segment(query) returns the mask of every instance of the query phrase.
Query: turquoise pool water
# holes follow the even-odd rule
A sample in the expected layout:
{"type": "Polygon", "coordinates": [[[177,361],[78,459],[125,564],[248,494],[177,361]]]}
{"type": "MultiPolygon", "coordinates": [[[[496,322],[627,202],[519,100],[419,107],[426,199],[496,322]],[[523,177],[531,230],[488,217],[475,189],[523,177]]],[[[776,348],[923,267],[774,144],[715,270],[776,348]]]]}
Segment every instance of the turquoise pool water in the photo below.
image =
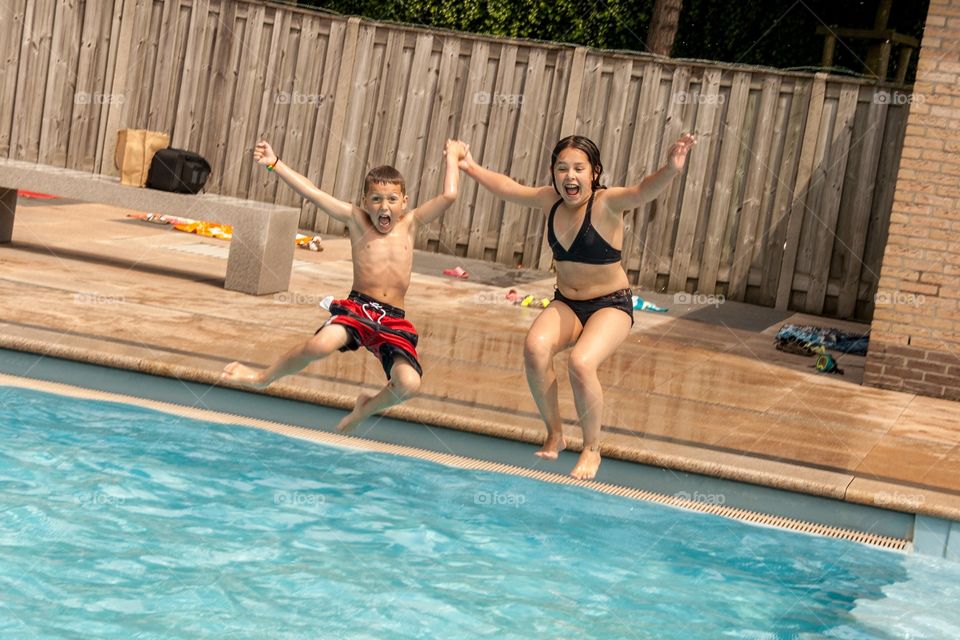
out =
{"type": "Polygon", "coordinates": [[[0,595],[0,638],[723,638],[960,638],[960,568],[950,563],[878,550],[848,542],[802,535],[511,476],[466,471],[406,458],[323,446],[250,428],[193,421],[128,405],[71,399],[34,391],[0,386],[0,595]]]}

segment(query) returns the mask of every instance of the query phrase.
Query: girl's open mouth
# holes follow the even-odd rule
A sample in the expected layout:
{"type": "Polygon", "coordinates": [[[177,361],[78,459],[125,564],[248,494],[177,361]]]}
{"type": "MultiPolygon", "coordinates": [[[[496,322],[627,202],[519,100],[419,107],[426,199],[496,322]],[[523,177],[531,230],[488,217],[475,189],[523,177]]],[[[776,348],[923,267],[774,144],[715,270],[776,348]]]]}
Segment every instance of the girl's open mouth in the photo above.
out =
{"type": "Polygon", "coordinates": [[[564,190],[568,196],[572,197],[576,197],[580,192],[580,187],[577,185],[564,185],[564,190]]]}

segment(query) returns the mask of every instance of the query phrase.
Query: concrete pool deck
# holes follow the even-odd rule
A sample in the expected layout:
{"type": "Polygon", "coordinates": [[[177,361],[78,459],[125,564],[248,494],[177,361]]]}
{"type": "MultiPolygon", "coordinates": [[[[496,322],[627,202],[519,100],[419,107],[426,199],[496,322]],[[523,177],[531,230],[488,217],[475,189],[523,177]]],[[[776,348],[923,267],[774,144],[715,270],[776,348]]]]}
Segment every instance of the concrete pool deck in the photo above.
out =
{"type": "MultiPolygon", "coordinates": [[[[600,371],[606,394],[604,452],[609,457],[940,518],[960,521],[960,415],[958,403],[860,386],[864,358],[845,356],[839,362],[846,376],[822,375],[810,368],[812,359],[775,351],[772,334],[786,321],[867,330],[865,326],[728,302],[718,306],[674,304],[673,296],[646,296],[672,309],[666,314],[638,312],[632,336],[600,371]]],[[[228,244],[125,218],[121,209],[56,200],[30,202],[19,206],[13,243],[0,247],[0,346],[213,383],[225,363],[235,360],[264,365],[315,330],[328,315],[316,306],[325,295],[345,295],[352,281],[348,239],[325,238],[323,252],[296,251],[290,292],[257,298],[222,289],[228,244]]],[[[421,397],[391,411],[392,416],[534,443],[545,436],[522,372],[522,341],[537,311],[508,305],[502,298],[509,288],[549,297],[554,283],[550,274],[519,270],[442,255],[418,253],[406,307],[420,334],[425,375],[421,397]],[[442,276],[442,269],[459,264],[473,274],[468,281],[442,276]]],[[[272,386],[268,393],[347,408],[359,391],[378,388],[384,381],[379,364],[368,354],[338,354],[272,386]]],[[[558,361],[562,409],[572,445],[580,442],[563,356],[558,361]]],[[[542,464],[545,470],[567,473],[566,462],[542,464]]]]}

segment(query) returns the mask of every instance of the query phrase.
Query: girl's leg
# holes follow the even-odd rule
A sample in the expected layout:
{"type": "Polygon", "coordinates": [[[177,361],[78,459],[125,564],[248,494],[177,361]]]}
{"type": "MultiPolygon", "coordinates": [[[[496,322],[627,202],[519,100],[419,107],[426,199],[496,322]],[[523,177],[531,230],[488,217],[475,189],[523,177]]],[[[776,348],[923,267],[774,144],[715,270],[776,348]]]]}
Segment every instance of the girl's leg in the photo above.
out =
{"type": "Polygon", "coordinates": [[[524,347],[525,372],[532,396],[546,425],[548,433],[544,446],[534,455],[549,459],[556,459],[565,446],[562,429],[558,398],[557,378],[554,367],[554,359],[557,353],[569,347],[577,338],[581,330],[581,324],[571,309],[561,302],[553,301],[536,319],[527,334],[524,347]]]}
{"type": "Polygon", "coordinates": [[[569,374],[578,415],[583,433],[584,443],[580,458],[570,475],[579,479],[594,479],[601,461],[600,450],[600,438],[603,407],[603,393],[597,373],[599,366],[619,347],[629,334],[632,325],[630,317],[620,309],[605,308],[598,311],[590,317],[570,355],[569,374]]]}
{"type": "Polygon", "coordinates": [[[414,396],[420,389],[421,377],[413,366],[403,358],[398,356],[391,369],[391,378],[387,385],[377,394],[362,393],[358,396],[354,409],[340,421],[336,428],[337,432],[346,432],[354,428],[365,419],[388,408],[398,404],[414,396]]]}
{"type": "Polygon", "coordinates": [[[346,345],[350,335],[342,325],[329,324],[309,339],[293,348],[267,369],[257,370],[237,362],[226,365],[221,375],[221,380],[256,388],[263,388],[280,378],[298,372],[315,360],[322,359],[346,345]]]}

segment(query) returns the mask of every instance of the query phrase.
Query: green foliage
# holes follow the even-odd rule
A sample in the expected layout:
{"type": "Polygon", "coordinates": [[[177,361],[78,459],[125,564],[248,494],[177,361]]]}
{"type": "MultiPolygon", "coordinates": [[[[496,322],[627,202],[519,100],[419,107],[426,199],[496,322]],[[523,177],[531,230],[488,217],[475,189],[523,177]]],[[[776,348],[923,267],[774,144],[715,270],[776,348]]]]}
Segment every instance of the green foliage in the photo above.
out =
{"type": "Polygon", "coordinates": [[[585,4],[577,0],[403,0],[391,3],[368,0],[312,0],[299,3],[325,8],[345,14],[360,15],[377,20],[387,20],[496,36],[525,38],[586,45],[599,48],[643,50],[642,36],[649,21],[653,0],[630,1],[620,0],[585,4]]]}
{"type": "MultiPolygon", "coordinates": [[[[300,4],[320,7],[351,15],[496,36],[527,38],[584,45],[596,48],[643,51],[654,0],[608,0],[601,2],[573,0],[400,0],[391,3],[380,0],[301,0],[300,4]]],[[[821,59],[823,38],[816,34],[817,27],[823,25],[863,28],[871,28],[879,0],[771,0],[684,0],[673,56],[787,68],[818,66],[821,59]]],[[[889,27],[917,38],[921,37],[929,0],[894,2],[889,27]]],[[[859,73],[867,56],[868,44],[861,41],[845,41],[836,47],[836,65],[859,73]]]]}

